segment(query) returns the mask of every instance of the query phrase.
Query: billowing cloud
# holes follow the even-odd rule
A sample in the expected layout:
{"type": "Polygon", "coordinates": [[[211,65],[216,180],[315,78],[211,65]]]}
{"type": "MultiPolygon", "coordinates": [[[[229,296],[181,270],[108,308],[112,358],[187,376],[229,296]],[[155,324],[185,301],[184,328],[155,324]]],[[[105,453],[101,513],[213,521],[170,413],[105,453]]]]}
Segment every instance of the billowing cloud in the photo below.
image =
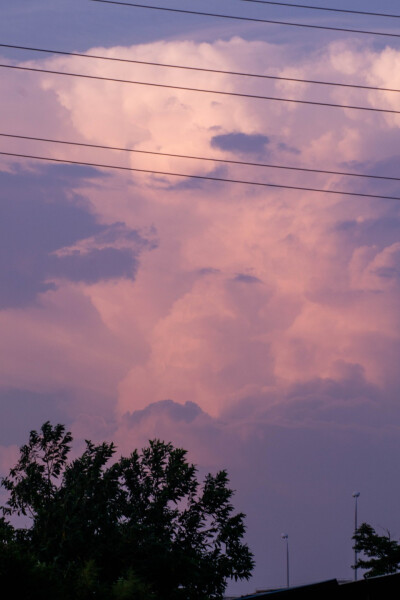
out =
{"type": "MultiPolygon", "coordinates": [[[[3,298],[0,376],[6,397],[31,389],[37,402],[39,395],[67,398],[67,414],[78,437],[114,437],[123,453],[158,436],[188,448],[202,468],[229,467],[240,505],[250,516],[250,534],[260,554],[271,557],[270,585],[279,585],[278,562],[271,548],[256,538],[262,525],[272,540],[285,528],[309,545],[296,549],[303,573],[348,576],[352,550],[335,563],[335,573],[322,564],[332,564],[330,547],[340,548],[351,537],[352,515],[337,528],[326,523],[327,510],[339,522],[350,501],[353,487],[370,494],[364,518],[384,512],[385,499],[372,496],[380,486],[398,500],[393,458],[398,450],[399,262],[400,203],[390,200],[191,179],[167,174],[176,173],[353,193],[398,196],[397,182],[199,161],[173,157],[29,143],[29,153],[151,171],[85,171],[85,177],[65,170],[66,180],[50,179],[51,169],[38,170],[35,161],[23,160],[17,172],[20,185],[11,197],[6,193],[16,178],[15,160],[4,159],[4,215],[8,220],[2,235],[9,257],[2,260],[3,298]]],[[[27,132],[35,134],[34,122],[42,122],[51,137],[149,151],[228,159],[265,154],[272,164],[397,177],[399,116],[328,108],[44,75],[28,75],[25,85],[32,89],[31,115],[22,122],[27,132]]],[[[91,50],[108,56],[160,62],[193,64],[301,78],[351,82],[382,87],[400,87],[400,52],[388,48],[377,50],[363,42],[336,42],[305,58],[293,48],[235,38],[208,44],[180,41],[91,50]]],[[[292,82],[251,82],[225,75],[183,72],[60,57],[34,64],[102,76],[217,89],[397,110],[394,93],[318,87],[292,82]]],[[[16,130],[23,101],[12,104],[0,96],[0,108],[16,130]]],[[[7,142],[7,149],[23,152],[28,142],[7,142]]],[[[18,78],[14,73],[8,83],[16,91],[18,78]]],[[[53,415],[62,418],[55,403],[53,415]]],[[[263,586],[261,566],[257,580],[263,586]]]]}
{"type": "MultiPolygon", "coordinates": [[[[133,349],[130,368],[118,385],[120,415],[166,398],[183,403],[192,400],[214,415],[249,397],[263,398],[268,405],[293,385],[338,378],[338,364],[356,365],[371,386],[393,386],[398,381],[394,364],[379,357],[392,353],[399,340],[394,333],[399,206],[394,202],[204,182],[157,174],[112,174],[107,177],[75,179],[73,189],[91,206],[74,237],[47,248],[37,260],[41,270],[31,287],[33,295],[49,293],[59,279],[80,284],[107,330],[133,349]],[[147,234],[157,228],[158,248],[137,260],[147,234]],[[130,245],[126,242],[128,230],[138,237],[130,245]],[[113,233],[119,239],[107,244],[104,237],[113,233]],[[106,283],[110,277],[120,281],[113,286],[106,283]]],[[[396,116],[226,97],[175,90],[43,75],[34,79],[38,95],[47,98],[59,137],[161,152],[232,158],[232,152],[252,154],[267,149],[273,162],[335,170],[351,169],[374,173],[395,160],[396,116]]],[[[288,53],[280,58],[279,49],[271,44],[234,39],[210,44],[187,42],[160,42],[128,48],[94,49],[108,56],[174,63],[185,61],[228,70],[235,64],[237,68],[299,78],[351,80],[356,75],[367,84],[387,85],[399,55],[387,48],[379,52],[357,42],[335,42],[308,61],[288,53]]],[[[260,181],[293,186],[342,189],[350,192],[396,194],[393,182],[268,170],[158,156],[76,149],[46,145],[49,156],[72,156],[77,159],[146,169],[260,181]]],[[[363,104],[392,108],[393,93],[362,92],[348,88],[330,89],[286,81],[246,82],[227,75],[157,70],[158,83],[227,89],[352,104],[363,104]]],[[[57,58],[40,61],[47,67],[151,82],[155,67],[111,64],[74,58],[57,58]]],[[[68,210],[87,211],[82,204],[69,202],[68,210]]]]}

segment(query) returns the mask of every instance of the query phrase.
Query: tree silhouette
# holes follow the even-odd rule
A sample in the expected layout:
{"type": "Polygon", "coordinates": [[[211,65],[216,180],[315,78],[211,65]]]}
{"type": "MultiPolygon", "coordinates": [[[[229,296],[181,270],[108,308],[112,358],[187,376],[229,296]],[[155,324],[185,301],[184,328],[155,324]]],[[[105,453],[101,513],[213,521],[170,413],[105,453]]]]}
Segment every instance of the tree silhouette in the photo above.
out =
{"type": "Polygon", "coordinates": [[[365,558],[359,558],[355,567],[364,569],[368,569],[364,576],[365,578],[394,573],[399,569],[400,563],[400,545],[396,541],[391,539],[389,532],[387,536],[379,536],[370,524],[363,523],[357,530],[352,538],[355,542],[353,549],[359,553],[363,554],[365,558]]]}
{"type": "Polygon", "coordinates": [[[1,552],[15,562],[19,560],[37,589],[45,572],[46,586],[58,586],[57,598],[134,598],[138,600],[209,600],[222,598],[228,579],[249,578],[254,564],[251,552],[242,540],[245,530],[243,513],[235,513],[231,501],[233,494],[226,471],[207,475],[202,485],[198,482],[196,467],[187,462],[185,450],[159,440],[152,440],[141,452],[134,450],[130,456],[115,460],[116,449],[113,443],[94,444],[86,440],[86,448],[80,457],[69,461],[72,437],[62,424],[53,426],[47,421],[38,432],[32,430],[28,443],[20,449],[20,460],[1,483],[9,493],[0,525],[1,552]],[[22,514],[31,518],[31,527],[16,530],[3,518],[22,514]]]}

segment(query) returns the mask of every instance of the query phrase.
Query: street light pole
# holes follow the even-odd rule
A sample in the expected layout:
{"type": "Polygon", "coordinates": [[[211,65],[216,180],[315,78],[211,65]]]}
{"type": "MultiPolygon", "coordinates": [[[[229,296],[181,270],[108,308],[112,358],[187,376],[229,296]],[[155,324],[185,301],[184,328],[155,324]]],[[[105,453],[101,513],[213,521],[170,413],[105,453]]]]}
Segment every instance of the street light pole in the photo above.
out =
{"type": "Polygon", "coordinates": [[[288,534],[284,533],[281,534],[282,539],[286,541],[286,582],[288,589],[289,587],[289,549],[288,538],[288,534]]]}
{"type": "MultiPolygon", "coordinates": [[[[354,533],[356,534],[358,527],[358,497],[360,496],[360,492],[353,492],[352,496],[355,500],[355,514],[354,516],[355,520],[354,533]]],[[[354,581],[357,581],[357,560],[358,554],[356,548],[354,551],[354,581]]]]}

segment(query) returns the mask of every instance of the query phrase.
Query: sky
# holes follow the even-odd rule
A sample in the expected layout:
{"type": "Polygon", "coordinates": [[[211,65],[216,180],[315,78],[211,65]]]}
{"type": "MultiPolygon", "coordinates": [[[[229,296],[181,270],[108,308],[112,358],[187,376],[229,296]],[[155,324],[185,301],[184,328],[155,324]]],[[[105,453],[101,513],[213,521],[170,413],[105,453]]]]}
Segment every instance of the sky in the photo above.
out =
{"type": "MultiPolygon", "coordinates": [[[[233,487],[235,509],[246,512],[247,540],[257,559],[253,579],[228,586],[232,595],[286,584],[285,548],[280,533],[289,534],[291,583],[298,584],[331,578],[352,579],[353,490],[359,491],[359,519],[400,539],[398,456],[400,448],[399,361],[400,201],[381,197],[400,197],[399,181],[306,172],[62,145],[0,137],[0,152],[146,170],[142,173],[0,155],[0,474],[5,475],[18,457],[18,448],[45,420],[64,423],[73,432],[78,448],[84,439],[115,441],[122,455],[156,437],[187,449],[201,476],[226,467],[233,487]],[[360,196],[250,185],[168,175],[172,173],[364,194],[360,196]]],[[[219,90],[240,95],[219,95],[1,68],[0,133],[47,138],[157,152],[399,178],[399,114],[254,99],[239,94],[257,95],[400,111],[399,93],[317,85],[165,68],[0,48],[1,64],[176,86],[219,90]]],[[[154,11],[80,0],[3,0],[0,43],[205,68],[400,89],[400,38],[327,31],[154,11]]],[[[170,0],[162,6],[399,34],[398,20],[250,4],[235,0],[192,2],[170,0]]],[[[396,1],[352,1],[354,10],[398,13],[396,1]]],[[[317,5],[330,7],[333,1],[320,0],[317,5]]],[[[333,7],[351,8],[344,0],[333,7]]]]}

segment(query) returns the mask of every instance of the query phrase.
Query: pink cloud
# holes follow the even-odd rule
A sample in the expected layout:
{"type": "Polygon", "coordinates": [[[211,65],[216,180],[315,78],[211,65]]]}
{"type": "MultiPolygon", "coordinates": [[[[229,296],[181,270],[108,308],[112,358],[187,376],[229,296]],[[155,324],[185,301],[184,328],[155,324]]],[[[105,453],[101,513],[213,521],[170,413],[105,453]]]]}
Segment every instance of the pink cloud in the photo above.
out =
{"type": "MultiPolygon", "coordinates": [[[[389,275],[395,269],[397,241],[389,247],[353,243],[351,236],[335,229],[343,222],[376,222],[394,210],[385,203],[285,191],[259,190],[238,186],[208,185],[189,188],[176,186],[177,179],[138,175],[126,176],[114,175],[93,188],[82,182],[78,187],[102,222],[120,221],[142,229],[156,228],[160,248],[143,258],[136,281],[81,285],[82,302],[87,298],[97,312],[105,329],[124,340],[124,362],[131,365],[119,382],[119,413],[168,397],[184,403],[190,396],[214,415],[252,390],[262,391],[320,376],[333,376],[338,359],[362,365],[372,383],[382,382],[388,367],[363,343],[367,334],[379,336],[384,347],[392,343],[387,339],[396,285],[389,275]],[[361,256],[371,256],[367,266],[361,256]]],[[[29,78],[38,98],[42,96],[58,136],[172,152],[225,156],[228,151],[210,147],[213,136],[238,131],[251,137],[260,133],[274,141],[265,148],[273,154],[271,161],[307,164],[335,169],[347,162],[371,165],[387,140],[386,160],[392,156],[393,119],[351,111],[330,110],[204,95],[43,75],[29,78]],[[301,150],[299,157],[287,153],[288,146],[301,150]]],[[[236,39],[210,44],[187,42],[160,42],[128,48],[94,49],[93,53],[158,61],[196,63],[228,69],[239,62],[242,69],[269,72],[272,63],[278,74],[330,79],[357,75],[385,84],[398,57],[395,51],[374,51],[357,44],[334,43],[307,62],[283,55],[280,70],[278,51],[273,45],[236,39]]],[[[45,67],[144,80],[154,77],[154,69],[71,58],[58,58],[39,61],[45,67]]],[[[245,83],[225,75],[159,70],[157,82],[241,90],[245,83]]],[[[113,159],[125,165],[208,174],[215,168],[211,163],[188,165],[179,159],[125,155],[113,159]]],[[[361,182],[345,182],[343,178],[317,176],[315,186],[368,190],[361,182]]],[[[267,173],[267,180],[296,185],[310,185],[310,178],[296,173],[267,173]]],[[[105,152],[67,149],[70,156],[84,160],[111,160],[105,152]]],[[[257,169],[224,167],[222,175],[259,179],[257,169]]],[[[354,102],[354,92],[344,88],[324,95],[343,102],[354,102]]],[[[276,93],[299,93],[299,84],[269,83],[276,93]]],[[[303,86],[302,98],[321,97],[322,91],[303,86]]],[[[260,82],[246,82],[245,91],[260,92],[260,82]]],[[[41,102],[32,102],[32,117],[40,118],[41,102]]],[[[50,155],[66,156],[66,149],[51,147],[50,155]]],[[[15,86],[19,80],[13,73],[9,82],[15,86]]]]}
{"type": "MultiPolygon", "coordinates": [[[[325,576],[334,576],[310,547],[317,543],[328,553],[331,538],[336,549],[351,532],[351,517],[337,531],[323,520],[322,499],[338,520],[356,480],[372,495],[381,484],[398,498],[398,489],[380,473],[386,456],[397,449],[399,320],[398,314],[400,204],[388,201],[178,180],[167,176],[107,173],[107,177],[71,179],[71,187],[100,225],[136,230],[151,246],[139,256],[135,277],[74,281],[65,277],[57,280],[58,290],[43,291],[36,306],[0,311],[1,385],[47,393],[64,388],[71,393],[70,419],[78,437],[114,437],[123,453],[153,437],[163,437],[190,449],[191,456],[205,468],[231,467],[245,511],[250,511],[251,535],[262,555],[276,552],[257,540],[257,518],[273,539],[289,523],[300,539],[311,531],[302,569],[316,560],[325,576]],[[264,514],[263,494],[270,503],[270,522],[264,514]]],[[[32,94],[31,115],[20,120],[25,101],[18,91],[23,79],[11,74],[7,82],[16,103],[0,97],[11,130],[173,153],[242,158],[255,140],[265,139],[263,161],[292,165],[397,175],[399,118],[354,111],[300,106],[48,76],[27,78],[32,94]],[[231,149],[212,141],[231,139],[231,149]]],[[[306,59],[285,47],[236,39],[209,44],[180,41],[160,42],[127,48],[93,49],[93,53],[155,61],[198,64],[316,79],[354,81],[392,87],[400,53],[389,49],[377,51],[363,44],[337,42],[306,59]]],[[[44,147],[48,155],[150,169],[268,181],[279,184],[397,195],[396,185],[333,176],[312,176],[294,172],[261,172],[254,167],[215,166],[211,163],[188,163],[180,159],[44,147]]],[[[308,99],[394,108],[393,95],[316,89],[298,84],[250,83],[226,76],[158,71],[156,81],[255,93],[296,95],[308,99]]],[[[57,58],[33,64],[114,77],[154,80],[155,72],[143,67],[105,65],[101,62],[57,58]]],[[[57,250],[63,255],[106,247],[120,249],[127,242],[120,239],[107,242],[84,237],[57,250]]],[[[382,514],[386,502],[380,497],[368,502],[372,515],[382,514]]],[[[352,552],[334,563],[345,575],[352,552]]],[[[29,146],[2,141],[0,146],[15,151],[29,146]]],[[[39,172],[37,163],[24,161],[21,168],[39,172]]],[[[32,142],[30,152],[44,152],[43,147],[32,142]]],[[[1,169],[18,169],[7,159],[1,169]]],[[[280,583],[269,574],[271,585],[280,583]]],[[[137,239],[129,247],[137,250],[137,239]]]]}

